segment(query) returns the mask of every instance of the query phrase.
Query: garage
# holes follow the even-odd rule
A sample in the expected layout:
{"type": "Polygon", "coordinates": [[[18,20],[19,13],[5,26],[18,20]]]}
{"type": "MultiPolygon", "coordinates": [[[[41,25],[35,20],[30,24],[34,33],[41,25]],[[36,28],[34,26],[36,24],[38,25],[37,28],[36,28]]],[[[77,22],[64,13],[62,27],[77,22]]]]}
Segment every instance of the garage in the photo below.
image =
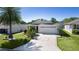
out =
{"type": "Polygon", "coordinates": [[[38,27],[38,31],[39,33],[52,34],[58,34],[57,26],[49,25],[39,25],[38,27]]]}

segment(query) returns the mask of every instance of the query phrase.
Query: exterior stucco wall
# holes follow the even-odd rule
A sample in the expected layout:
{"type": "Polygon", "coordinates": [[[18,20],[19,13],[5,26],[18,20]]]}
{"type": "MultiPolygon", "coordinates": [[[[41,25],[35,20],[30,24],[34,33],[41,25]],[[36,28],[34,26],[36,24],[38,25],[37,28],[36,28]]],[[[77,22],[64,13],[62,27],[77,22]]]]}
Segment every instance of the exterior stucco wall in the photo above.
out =
{"type": "MultiPolygon", "coordinates": [[[[17,24],[13,25],[12,26],[12,33],[23,31],[27,29],[27,25],[17,24]]],[[[9,32],[9,26],[7,27],[8,29],[8,34],[9,32]]]]}
{"type": "Polygon", "coordinates": [[[65,25],[65,28],[64,29],[71,33],[72,33],[73,27],[72,25],[65,25]]]}
{"type": "MultiPolygon", "coordinates": [[[[25,24],[14,24],[16,25],[12,25],[12,33],[23,31],[27,29],[27,25],[25,24]]],[[[8,31],[7,30],[8,34],[10,30],[9,31],[9,26],[5,25],[0,25],[0,29],[7,29],[8,31]]]]}

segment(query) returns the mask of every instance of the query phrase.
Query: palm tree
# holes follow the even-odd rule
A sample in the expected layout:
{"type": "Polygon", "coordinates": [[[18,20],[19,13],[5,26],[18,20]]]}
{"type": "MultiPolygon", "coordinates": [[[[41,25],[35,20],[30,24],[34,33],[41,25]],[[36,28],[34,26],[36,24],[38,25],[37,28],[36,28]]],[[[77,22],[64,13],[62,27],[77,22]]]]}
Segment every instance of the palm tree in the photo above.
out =
{"type": "Polygon", "coordinates": [[[0,23],[5,24],[3,25],[8,25],[9,27],[9,38],[12,39],[13,38],[12,31],[12,24],[19,23],[20,23],[20,19],[21,19],[19,12],[20,13],[19,9],[20,11],[20,8],[14,7],[1,7],[0,10],[0,23]]]}

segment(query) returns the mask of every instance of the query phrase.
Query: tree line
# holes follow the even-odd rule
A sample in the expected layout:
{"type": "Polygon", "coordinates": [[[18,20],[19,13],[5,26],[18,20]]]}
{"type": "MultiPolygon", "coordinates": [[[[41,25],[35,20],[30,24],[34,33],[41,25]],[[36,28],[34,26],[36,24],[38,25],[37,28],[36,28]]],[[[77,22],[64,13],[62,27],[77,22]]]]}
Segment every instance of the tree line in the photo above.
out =
{"type": "MultiPolygon", "coordinates": [[[[53,22],[51,23],[53,24],[61,22],[67,23],[77,19],[79,19],[79,17],[72,17],[66,18],[61,21],[59,21],[55,18],[52,17],[49,21],[53,22]]],[[[41,19],[37,19],[35,20],[30,21],[32,22],[27,22],[29,23],[36,22],[34,21],[39,20],[41,19]]],[[[46,20],[44,19],[43,19],[41,20],[46,20]]]]}

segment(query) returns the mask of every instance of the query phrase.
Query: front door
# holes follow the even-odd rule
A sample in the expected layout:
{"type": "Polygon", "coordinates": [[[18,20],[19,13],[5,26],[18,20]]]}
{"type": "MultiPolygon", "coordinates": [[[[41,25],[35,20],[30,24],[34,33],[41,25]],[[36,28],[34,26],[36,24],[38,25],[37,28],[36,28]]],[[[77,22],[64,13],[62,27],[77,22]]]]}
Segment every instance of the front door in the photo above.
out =
{"type": "Polygon", "coordinates": [[[38,26],[36,26],[36,31],[38,34],[38,26]]]}

